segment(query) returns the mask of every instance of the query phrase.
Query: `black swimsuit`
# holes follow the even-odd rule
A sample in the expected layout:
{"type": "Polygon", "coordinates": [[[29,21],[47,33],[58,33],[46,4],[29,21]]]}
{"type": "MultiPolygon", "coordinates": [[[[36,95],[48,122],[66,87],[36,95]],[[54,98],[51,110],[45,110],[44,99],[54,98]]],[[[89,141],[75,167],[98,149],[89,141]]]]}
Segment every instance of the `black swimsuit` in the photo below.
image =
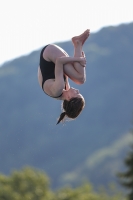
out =
{"type": "MultiPolygon", "coordinates": [[[[48,45],[46,46],[41,50],[40,57],[40,67],[43,79],[42,84],[42,88],[43,90],[43,86],[46,80],[51,79],[55,79],[55,64],[53,62],[47,61],[43,58],[43,53],[45,49],[48,45]]],[[[52,97],[54,98],[58,98],[62,96],[62,94],[56,97],[52,97]]],[[[51,95],[49,95],[44,91],[49,97],[51,95]]],[[[64,82],[65,80],[65,75],[64,77],[64,82]]]]}

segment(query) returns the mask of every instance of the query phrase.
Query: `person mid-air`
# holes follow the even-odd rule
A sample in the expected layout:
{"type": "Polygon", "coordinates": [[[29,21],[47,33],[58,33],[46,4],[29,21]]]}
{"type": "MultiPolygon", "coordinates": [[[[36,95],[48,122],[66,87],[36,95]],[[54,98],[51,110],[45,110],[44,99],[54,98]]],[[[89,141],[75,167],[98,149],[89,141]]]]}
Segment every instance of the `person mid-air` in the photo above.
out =
{"type": "Polygon", "coordinates": [[[41,51],[40,56],[40,64],[38,68],[38,79],[39,83],[45,94],[46,94],[51,97],[59,100],[63,100],[62,107],[63,112],[61,114],[58,120],[57,124],[61,122],[66,117],[71,119],[75,119],[81,112],[83,109],[85,105],[85,101],[83,96],[78,92],[80,91],[76,89],[71,87],[68,81],[68,77],[69,78],[74,82],[77,84],[82,84],[85,82],[86,78],[86,74],[85,70],[86,64],[86,60],[85,55],[82,49],[83,46],[90,34],[90,30],[88,29],[80,35],[72,38],[72,42],[74,47],[74,56],[70,57],[62,48],[54,44],[49,44],[44,47],[41,51]]]}

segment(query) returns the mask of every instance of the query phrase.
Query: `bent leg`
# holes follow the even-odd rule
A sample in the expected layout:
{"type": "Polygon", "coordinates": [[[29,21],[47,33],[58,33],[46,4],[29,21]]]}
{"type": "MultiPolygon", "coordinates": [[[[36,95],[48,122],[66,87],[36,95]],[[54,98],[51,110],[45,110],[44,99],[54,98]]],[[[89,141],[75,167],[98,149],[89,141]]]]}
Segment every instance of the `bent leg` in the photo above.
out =
{"type": "Polygon", "coordinates": [[[64,67],[64,74],[66,74],[71,80],[77,84],[82,84],[83,83],[83,79],[81,78],[83,78],[81,74],[77,71],[71,63],[67,63],[69,64],[65,64],[64,67]]]}
{"type": "MultiPolygon", "coordinates": [[[[78,62],[74,62],[74,64],[70,63],[65,64],[64,67],[64,74],[65,74],[73,81],[78,84],[80,84],[84,83],[85,79],[85,68],[79,63],[78,62]]],[[[63,49],[56,45],[52,44],[50,44],[45,50],[43,53],[43,56],[45,60],[54,62],[55,63],[57,58],[63,56],[69,56],[63,49]]],[[[82,57],[82,47],[86,39],[88,38],[89,34],[89,29],[79,36],[73,37],[72,40],[74,47],[74,57],[82,57]]]]}
{"type": "MultiPolygon", "coordinates": [[[[58,46],[54,44],[51,44],[47,46],[43,53],[43,58],[48,61],[53,61],[51,62],[55,63],[57,58],[63,56],[69,57],[69,56],[63,49],[58,46]]],[[[80,81],[79,81],[81,78],[80,73],[77,72],[74,67],[72,63],[68,63],[63,66],[64,74],[65,74],[73,81],[78,84],[80,84],[80,81]]]]}
{"type": "MultiPolygon", "coordinates": [[[[86,78],[85,67],[84,67],[78,62],[74,62],[73,64],[69,63],[65,64],[64,67],[64,73],[73,81],[77,84],[82,84],[84,83],[86,78]]],[[[82,47],[79,45],[76,49],[75,47],[74,56],[75,57],[81,57],[83,56],[82,51],[82,47]]]]}
{"type": "MultiPolygon", "coordinates": [[[[74,62],[73,67],[75,69],[71,69],[70,65],[68,65],[68,64],[64,66],[64,71],[68,76],[68,77],[76,83],[79,84],[83,84],[85,82],[86,78],[86,76],[85,67],[84,67],[78,62],[74,62]]],[[[87,29],[84,33],[78,36],[72,38],[72,42],[74,46],[74,57],[81,57],[83,56],[84,58],[84,54],[82,50],[82,47],[84,43],[87,39],[89,37],[90,31],[88,30],[87,29]]]]}

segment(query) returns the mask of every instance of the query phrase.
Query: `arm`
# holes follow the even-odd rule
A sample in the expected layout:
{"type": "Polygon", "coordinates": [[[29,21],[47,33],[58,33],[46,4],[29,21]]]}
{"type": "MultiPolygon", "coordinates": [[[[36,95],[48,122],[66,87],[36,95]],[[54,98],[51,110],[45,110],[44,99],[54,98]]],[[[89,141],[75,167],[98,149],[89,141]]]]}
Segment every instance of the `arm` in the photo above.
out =
{"type": "MultiPolygon", "coordinates": [[[[55,85],[54,83],[55,88],[59,90],[60,92],[58,93],[62,93],[61,92],[64,88],[64,77],[63,79],[64,72],[64,68],[63,66],[68,63],[77,62],[81,62],[83,65],[86,61],[85,58],[81,57],[70,57],[62,56],[64,57],[59,57],[56,59],[55,68],[55,85]]],[[[70,86],[68,81],[68,77],[66,74],[66,90],[69,90],[70,88],[70,86]]]]}
{"type": "Polygon", "coordinates": [[[64,64],[64,72],[71,80],[77,84],[83,84],[85,82],[86,78],[86,74],[85,70],[86,64],[86,59],[83,55],[82,57],[75,57],[73,58],[69,57],[65,58],[63,57],[59,58],[62,59],[62,63],[69,61],[73,61],[74,59],[74,62],[72,63],[69,62],[69,63],[64,64]]]}
{"type": "MultiPolygon", "coordinates": [[[[61,94],[63,90],[65,85],[64,84],[64,67],[63,65],[67,64],[68,62],[68,64],[72,62],[79,62],[83,64],[87,62],[86,61],[85,58],[81,57],[67,57],[63,56],[65,57],[59,57],[56,59],[55,66],[55,79],[54,83],[51,88],[51,91],[54,96],[57,96],[61,94]]],[[[70,87],[67,79],[67,88],[69,89],[70,87]]],[[[74,73],[76,72],[78,74],[73,68],[74,73]]],[[[75,79],[76,81],[76,78],[75,79]]]]}
{"type": "Polygon", "coordinates": [[[65,86],[64,79],[64,71],[62,62],[60,62],[60,59],[56,59],[55,66],[55,80],[53,84],[52,83],[51,91],[53,96],[59,96],[62,92],[65,86]]]}
{"type": "Polygon", "coordinates": [[[80,64],[84,66],[86,63],[86,59],[83,57],[68,57],[65,56],[57,58],[56,62],[61,63],[63,65],[69,63],[78,62],[82,63],[80,64]]]}
{"type": "Polygon", "coordinates": [[[65,83],[66,81],[66,90],[68,91],[70,89],[70,85],[68,80],[68,76],[66,75],[65,74],[66,79],[65,83]]]}

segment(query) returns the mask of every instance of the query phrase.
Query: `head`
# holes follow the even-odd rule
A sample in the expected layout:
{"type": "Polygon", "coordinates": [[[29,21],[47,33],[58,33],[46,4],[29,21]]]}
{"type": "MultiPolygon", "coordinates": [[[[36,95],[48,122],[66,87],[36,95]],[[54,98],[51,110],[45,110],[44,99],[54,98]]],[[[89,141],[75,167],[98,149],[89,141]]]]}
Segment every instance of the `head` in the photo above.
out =
{"type": "Polygon", "coordinates": [[[75,119],[81,112],[83,109],[85,105],[85,101],[83,97],[79,92],[79,91],[73,88],[71,88],[67,91],[64,91],[63,94],[63,100],[64,100],[62,104],[62,108],[63,112],[61,114],[57,123],[57,124],[65,118],[65,116],[71,119],[75,119]]]}

